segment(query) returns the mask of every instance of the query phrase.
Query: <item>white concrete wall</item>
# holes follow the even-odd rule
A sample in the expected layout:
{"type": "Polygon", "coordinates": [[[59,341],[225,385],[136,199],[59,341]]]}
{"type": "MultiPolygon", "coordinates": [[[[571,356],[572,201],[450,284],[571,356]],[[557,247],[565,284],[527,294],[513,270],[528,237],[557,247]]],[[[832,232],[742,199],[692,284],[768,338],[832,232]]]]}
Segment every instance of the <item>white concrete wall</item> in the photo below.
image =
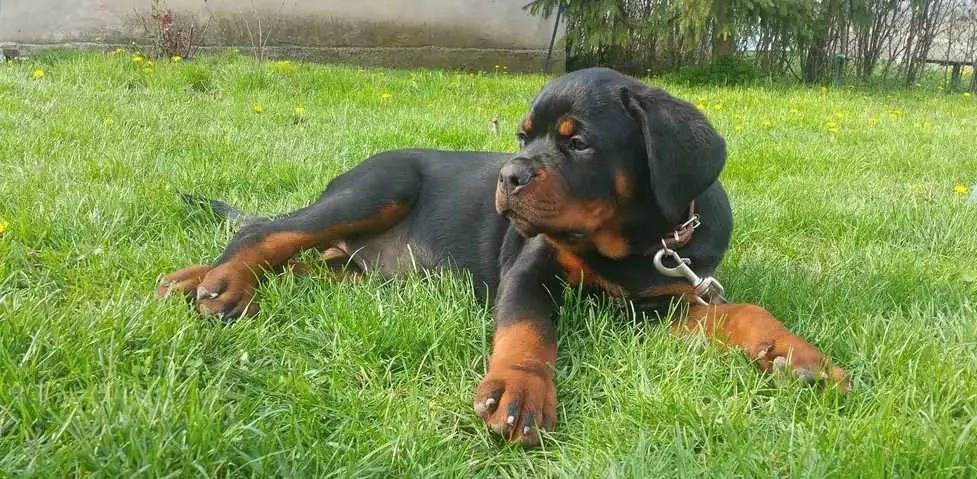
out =
{"type": "MultiPolygon", "coordinates": [[[[256,30],[256,19],[261,18],[263,30],[272,29],[268,45],[281,48],[277,51],[313,57],[356,58],[348,49],[361,49],[378,60],[364,62],[383,64],[381,49],[390,49],[392,58],[409,54],[423,64],[424,57],[450,57],[463,62],[465,50],[473,50],[472,55],[492,63],[492,57],[516,56],[536,62],[545,54],[553,27],[553,20],[530,16],[522,7],[528,0],[284,0],[169,0],[164,5],[175,13],[178,21],[192,21],[198,25],[207,25],[207,34],[203,40],[204,45],[247,47],[252,43],[244,22],[256,30]]],[[[0,41],[33,47],[47,45],[94,45],[97,37],[105,44],[124,44],[146,38],[140,19],[149,15],[151,0],[0,0],[0,41]]],[[[558,63],[563,60],[562,50],[557,48],[558,63]]]]}

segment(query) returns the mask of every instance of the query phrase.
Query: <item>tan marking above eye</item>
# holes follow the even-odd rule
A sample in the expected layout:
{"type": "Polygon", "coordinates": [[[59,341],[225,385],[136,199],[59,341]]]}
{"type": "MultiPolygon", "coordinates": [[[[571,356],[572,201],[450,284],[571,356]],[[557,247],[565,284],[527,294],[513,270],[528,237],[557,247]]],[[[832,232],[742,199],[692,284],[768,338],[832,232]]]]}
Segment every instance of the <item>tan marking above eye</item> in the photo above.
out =
{"type": "Polygon", "coordinates": [[[562,120],[559,125],[558,130],[559,134],[563,136],[572,136],[576,128],[576,123],[575,118],[569,117],[562,120]]]}
{"type": "Polygon", "coordinates": [[[532,116],[530,113],[530,115],[526,117],[522,124],[522,127],[525,132],[529,132],[532,128],[533,125],[532,120],[532,116]]]}

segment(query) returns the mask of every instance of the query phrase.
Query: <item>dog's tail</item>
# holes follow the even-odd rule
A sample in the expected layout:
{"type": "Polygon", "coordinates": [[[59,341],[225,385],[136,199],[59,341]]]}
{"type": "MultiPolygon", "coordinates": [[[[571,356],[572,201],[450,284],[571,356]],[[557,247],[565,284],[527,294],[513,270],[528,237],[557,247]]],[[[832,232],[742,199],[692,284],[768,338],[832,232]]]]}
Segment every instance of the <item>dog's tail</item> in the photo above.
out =
{"type": "Polygon", "coordinates": [[[250,215],[222,201],[207,198],[199,195],[181,192],[180,195],[184,202],[191,206],[209,208],[216,217],[227,222],[239,224],[245,224],[263,220],[267,218],[250,215]]]}

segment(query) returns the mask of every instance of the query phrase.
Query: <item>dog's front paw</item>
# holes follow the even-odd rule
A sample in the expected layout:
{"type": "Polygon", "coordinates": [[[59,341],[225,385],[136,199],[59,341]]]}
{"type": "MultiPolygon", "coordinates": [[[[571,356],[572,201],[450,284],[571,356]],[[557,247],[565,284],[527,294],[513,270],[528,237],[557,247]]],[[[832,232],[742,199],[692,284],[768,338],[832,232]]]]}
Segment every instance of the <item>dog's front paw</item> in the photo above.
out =
{"type": "Polygon", "coordinates": [[[258,305],[253,302],[255,289],[257,285],[257,275],[243,263],[228,262],[216,266],[207,273],[196,289],[196,297],[197,309],[201,314],[216,316],[221,319],[226,319],[244,316],[255,316],[258,312],[258,305]]]}
{"type": "Polygon", "coordinates": [[[534,446],[540,444],[540,430],[551,431],[556,422],[556,390],[551,368],[542,363],[534,365],[513,364],[491,368],[477,389],[475,401],[475,409],[492,431],[510,441],[526,446],[534,446]]]}
{"type": "Polygon", "coordinates": [[[184,268],[166,275],[160,279],[157,285],[156,294],[160,298],[172,295],[180,295],[185,297],[189,300],[195,299],[197,289],[204,277],[213,267],[209,265],[198,264],[184,268]]]}
{"type": "Polygon", "coordinates": [[[800,338],[793,335],[786,335],[775,340],[762,342],[754,348],[754,359],[761,369],[773,373],[776,378],[794,377],[808,384],[818,384],[833,385],[843,394],[848,392],[850,386],[848,373],[840,368],[833,366],[830,361],[817,349],[800,338]]]}
{"type": "Polygon", "coordinates": [[[257,314],[258,306],[253,301],[257,278],[251,270],[242,264],[234,263],[226,263],[215,266],[205,265],[193,265],[164,276],[159,282],[156,292],[158,298],[176,294],[181,295],[196,304],[198,311],[205,315],[211,315],[226,319],[257,314]]]}

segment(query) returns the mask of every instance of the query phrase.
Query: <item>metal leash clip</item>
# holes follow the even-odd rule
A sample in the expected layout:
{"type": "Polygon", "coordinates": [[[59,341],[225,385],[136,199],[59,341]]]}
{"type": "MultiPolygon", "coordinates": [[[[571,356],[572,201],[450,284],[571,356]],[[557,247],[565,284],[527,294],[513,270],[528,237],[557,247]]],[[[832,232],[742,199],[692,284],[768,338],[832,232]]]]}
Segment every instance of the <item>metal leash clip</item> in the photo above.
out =
{"type": "Polygon", "coordinates": [[[710,275],[704,278],[697,275],[690,267],[691,260],[680,256],[677,252],[667,247],[663,240],[662,248],[655,255],[653,261],[656,268],[663,275],[676,278],[682,278],[688,281],[693,285],[698,303],[703,305],[714,304],[723,304],[727,302],[724,289],[720,282],[710,275]],[[676,262],[676,266],[670,267],[664,265],[663,259],[666,255],[676,262]]]}

